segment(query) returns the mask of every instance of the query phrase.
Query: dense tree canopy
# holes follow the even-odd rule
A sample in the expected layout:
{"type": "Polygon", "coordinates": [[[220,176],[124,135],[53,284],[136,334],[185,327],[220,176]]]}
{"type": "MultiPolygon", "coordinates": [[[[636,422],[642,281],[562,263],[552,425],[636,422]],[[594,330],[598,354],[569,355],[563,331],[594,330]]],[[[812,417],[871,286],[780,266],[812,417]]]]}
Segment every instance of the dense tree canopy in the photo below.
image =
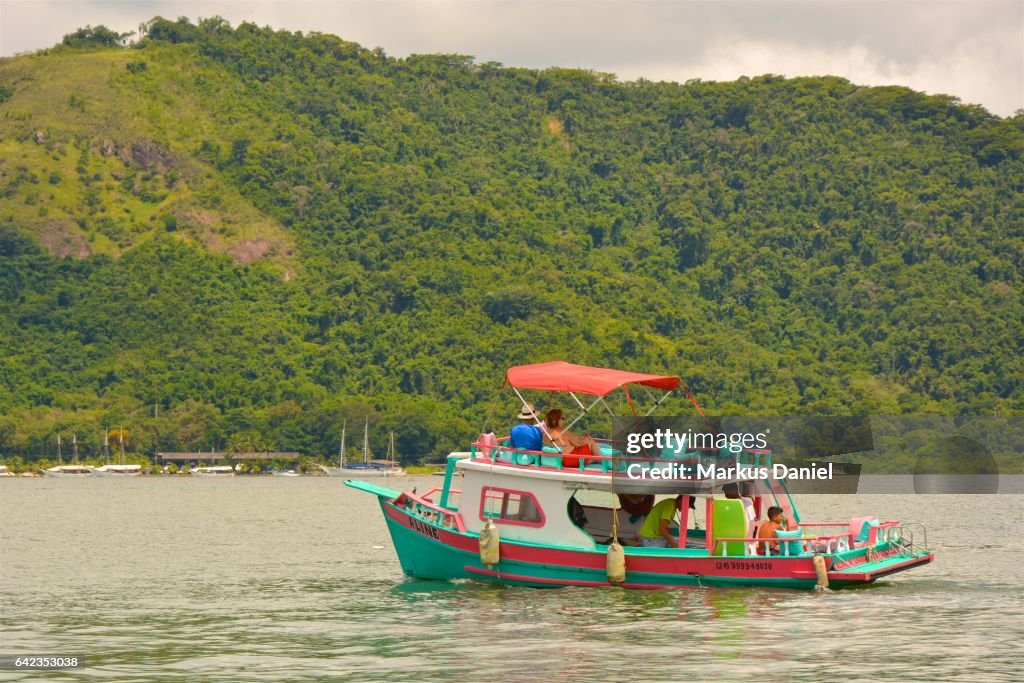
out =
{"type": "MultiPolygon", "coordinates": [[[[1020,414],[1024,407],[1024,114],[1004,120],[945,95],[926,95],[902,87],[864,88],[837,77],[787,79],[770,75],[724,83],[620,83],[611,75],[576,70],[507,68],[460,55],[416,55],[399,60],[328,35],[291,33],[215,20],[156,20],[133,48],[74,50],[114,44],[103,26],[70,34],[59,49],[0,62],[0,346],[0,453],[49,454],[56,433],[101,434],[105,425],[130,424],[138,451],[199,449],[251,440],[309,454],[336,453],[342,423],[371,418],[376,451],[393,429],[403,457],[438,456],[477,433],[508,365],[554,359],[683,375],[709,410],[747,413],[1020,414]]],[[[495,427],[518,408],[505,400],[495,427]]]]}

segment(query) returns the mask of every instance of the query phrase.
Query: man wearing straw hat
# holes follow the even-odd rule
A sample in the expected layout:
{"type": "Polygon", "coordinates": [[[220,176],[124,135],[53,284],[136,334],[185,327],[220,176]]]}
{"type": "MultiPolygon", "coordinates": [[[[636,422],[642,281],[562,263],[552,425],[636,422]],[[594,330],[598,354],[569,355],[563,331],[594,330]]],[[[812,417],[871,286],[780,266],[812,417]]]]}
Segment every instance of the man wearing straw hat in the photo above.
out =
{"type": "Polygon", "coordinates": [[[537,424],[537,416],[533,405],[526,402],[517,418],[521,423],[512,428],[509,439],[509,447],[516,449],[534,451],[541,451],[543,446],[543,438],[541,429],[537,424]]]}

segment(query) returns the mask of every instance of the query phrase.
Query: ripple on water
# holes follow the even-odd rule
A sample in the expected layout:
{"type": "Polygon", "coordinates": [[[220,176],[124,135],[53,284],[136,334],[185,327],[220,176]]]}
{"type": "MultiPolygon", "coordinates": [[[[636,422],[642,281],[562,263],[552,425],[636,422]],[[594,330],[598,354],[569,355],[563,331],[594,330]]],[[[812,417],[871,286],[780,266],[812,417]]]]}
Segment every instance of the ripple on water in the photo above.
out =
{"type": "Polygon", "coordinates": [[[470,581],[438,582],[404,579],[376,504],[371,498],[320,479],[238,479],[195,487],[175,480],[150,479],[119,487],[115,483],[56,482],[41,488],[28,481],[3,490],[5,531],[0,569],[0,651],[86,653],[91,668],[48,680],[348,680],[569,681],[592,680],[964,680],[1011,680],[1019,670],[1019,647],[1007,634],[1018,633],[1024,617],[1017,560],[1023,548],[1018,528],[1022,496],[957,496],[958,514],[952,523],[942,514],[950,499],[930,496],[813,497],[807,517],[849,517],[866,509],[925,521],[938,557],[933,565],[860,589],[818,593],[781,590],[691,588],[668,591],[506,588],[470,581]],[[91,512],[90,528],[117,528],[122,519],[139,520],[144,533],[83,535],[69,520],[80,519],[83,509],[91,512]]]}

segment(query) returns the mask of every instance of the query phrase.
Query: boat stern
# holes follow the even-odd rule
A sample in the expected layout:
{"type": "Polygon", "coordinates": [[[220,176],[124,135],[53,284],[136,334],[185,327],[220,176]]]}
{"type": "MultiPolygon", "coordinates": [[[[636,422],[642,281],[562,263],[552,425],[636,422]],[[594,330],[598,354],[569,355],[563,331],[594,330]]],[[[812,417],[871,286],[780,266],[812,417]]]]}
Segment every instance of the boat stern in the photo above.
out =
{"type": "Polygon", "coordinates": [[[863,553],[854,557],[836,558],[828,572],[829,583],[843,585],[862,583],[870,583],[880,578],[932,562],[934,558],[934,554],[930,552],[924,553],[899,553],[890,555],[882,551],[883,558],[863,553]]]}
{"type": "Polygon", "coordinates": [[[927,547],[926,534],[923,525],[891,526],[883,538],[877,540],[873,537],[869,543],[835,555],[828,570],[829,584],[847,585],[873,582],[879,578],[931,563],[934,559],[934,553],[927,547]],[[917,528],[920,542],[915,542],[914,530],[912,526],[917,528]]]}

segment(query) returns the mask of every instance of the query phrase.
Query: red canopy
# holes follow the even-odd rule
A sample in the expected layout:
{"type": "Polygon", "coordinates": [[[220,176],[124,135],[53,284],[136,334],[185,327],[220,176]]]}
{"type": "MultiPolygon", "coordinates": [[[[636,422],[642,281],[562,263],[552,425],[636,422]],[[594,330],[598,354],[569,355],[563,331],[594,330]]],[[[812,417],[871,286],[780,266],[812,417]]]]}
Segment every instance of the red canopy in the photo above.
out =
{"type": "Polygon", "coordinates": [[[506,380],[512,387],[528,389],[571,392],[600,396],[604,396],[627,384],[639,384],[668,391],[674,390],[681,383],[677,376],[661,376],[577,365],[561,361],[554,361],[545,363],[513,367],[508,370],[506,380]]]}

